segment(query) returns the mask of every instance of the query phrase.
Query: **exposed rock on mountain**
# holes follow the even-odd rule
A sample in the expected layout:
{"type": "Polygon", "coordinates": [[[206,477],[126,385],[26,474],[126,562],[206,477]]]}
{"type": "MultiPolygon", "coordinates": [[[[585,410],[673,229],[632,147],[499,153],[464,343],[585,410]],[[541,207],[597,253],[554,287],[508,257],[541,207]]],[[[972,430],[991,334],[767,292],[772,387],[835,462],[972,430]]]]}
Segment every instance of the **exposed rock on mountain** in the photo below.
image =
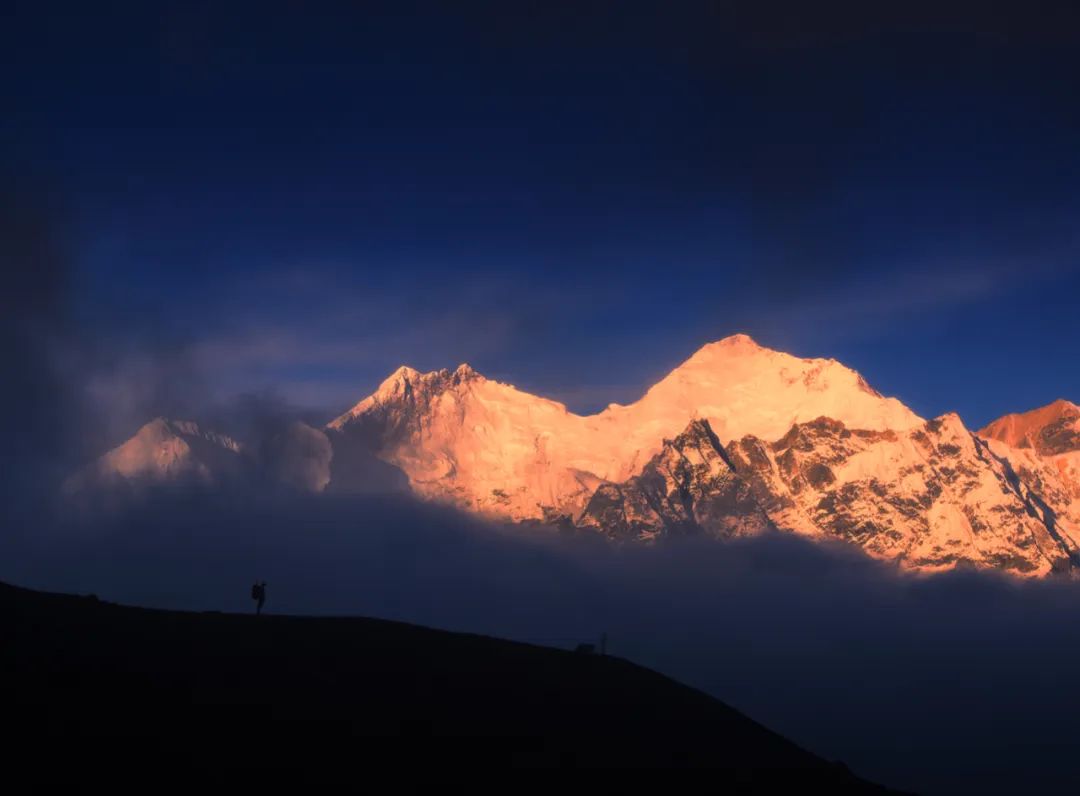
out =
{"type": "Polygon", "coordinates": [[[978,433],[991,442],[992,447],[1002,455],[1018,460],[1020,466],[1031,470],[1034,476],[1042,467],[1050,468],[1049,480],[1061,482],[1053,487],[1062,489],[1069,497],[1068,508],[1065,503],[1058,505],[1080,522],[1080,407],[1068,401],[1060,400],[1029,413],[1008,415],[995,421],[978,433]]]}
{"type": "Polygon", "coordinates": [[[978,432],[981,436],[1003,442],[1015,448],[1030,449],[1043,456],[1051,456],[1080,451],[1080,407],[1066,400],[1058,400],[1047,406],[1024,413],[1010,414],[998,419],[978,432]]]}
{"type": "Polygon", "coordinates": [[[796,426],[774,443],[749,435],[722,448],[705,421],[695,421],[636,476],[621,484],[604,484],[596,490],[576,524],[616,539],[654,540],[665,535],[705,534],[722,538],[756,533],[770,526],[810,537],[851,542],[877,558],[897,561],[902,567],[930,571],[965,565],[1000,569],[1023,575],[1042,575],[1068,569],[1080,556],[1080,528],[1047,513],[1043,499],[1021,480],[1008,462],[994,455],[987,444],[967,431],[957,415],[947,415],[904,432],[855,430],[827,417],[796,426]]]}
{"type": "Polygon", "coordinates": [[[848,429],[844,424],[826,418],[794,426],[788,434],[770,445],[750,436],[729,445],[728,454],[738,472],[750,481],[773,521],[782,529],[813,536],[825,536],[851,541],[876,557],[899,561],[903,566],[925,570],[946,569],[961,563],[1004,569],[1020,574],[1043,574],[1068,567],[1079,549],[1077,529],[1047,520],[1031,490],[1018,477],[1009,462],[993,455],[986,443],[970,433],[954,413],[903,432],[848,429]]]}
{"type": "Polygon", "coordinates": [[[759,346],[743,334],[704,347],[628,407],[613,404],[595,416],[576,416],[563,405],[485,378],[468,366],[422,374],[406,366],[396,371],[370,396],[327,426],[333,440],[335,435],[364,440],[383,459],[403,470],[415,492],[489,515],[514,519],[542,519],[555,515],[578,516],[601,483],[620,483],[638,473],[692,418],[706,419],[722,440],[753,433],[768,440],[781,436],[794,424],[827,414],[853,426],[902,430],[916,426],[923,421],[895,399],[881,397],[857,373],[832,360],[798,358],[759,346]]]}
{"type": "Polygon", "coordinates": [[[665,440],[660,453],[653,457],[640,474],[621,484],[605,483],[594,492],[577,523],[580,527],[593,529],[615,539],[653,540],[661,535],[688,535],[703,532],[721,539],[755,534],[770,526],[770,521],[758,504],[746,480],[737,475],[707,421],[695,420],[673,440],[665,440]]]}
{"type": "Polygon", "coordinates": [[[297,423],[276,432],[249,451],[232,439],[183,422],[156,419],[70,481],[75,486],[195,479],[199,483],[226,483],[238,472],[256,471],[263,480],[308,491],[381,492],[403,489],[500,520],[557,523],[623,541],[654,541],[664,537],[698,534],[722,539],[755,534],[769,528],[855,544],[871,555],[927,572],[966,564],[1033,576],[1073,569],[1080,558],[1080,409],[1067,401],[999,420],[973,436],[954,413],[926,422],[895,399],[877,394],[857,373],[830,359],[802,359],[761,347],[743,334],[705,346],[633,403],[581,417],[559,403],[486,378],[467,365],[425,373],[401,366],[371,395],[321,430],[297,423]]]}
{"type": "Polygon", "coordinates": [[[1026,413],[1008,415],[990,424],[979,432],[995,455],[1010,462],[1024,487],[1041,506],[1048,519],[1074,538],[1078,538],[1076,528],[1080,528],[1080,407],[1068,401],[1059,400],[1049,405],[1026,413]]]}

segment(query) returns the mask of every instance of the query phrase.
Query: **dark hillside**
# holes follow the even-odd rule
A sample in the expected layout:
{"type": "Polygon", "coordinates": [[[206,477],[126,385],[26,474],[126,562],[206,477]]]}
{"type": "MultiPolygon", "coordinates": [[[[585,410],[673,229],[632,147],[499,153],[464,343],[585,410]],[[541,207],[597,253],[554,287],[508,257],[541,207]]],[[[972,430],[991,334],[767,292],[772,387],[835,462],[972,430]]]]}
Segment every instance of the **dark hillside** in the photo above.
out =
{"type": "Polygon", "coordinates": [[[124,607],[84,597],[39,593],[0,584],[4,712],[27,729],[18,740],[27,755],[100,764],[105,760],[157,760],[175,770],[227,767],[303,767],[318,772],[363,766],[452,764],[494,766],[506,764],[605,766],[698,765],[728,769],[726,775],[748,787],[786,782],[856,789],[867,788],[840,766],[822,761],[711,697],[626,661],[372,619],[315,618],[171,612],[124,607]]]}

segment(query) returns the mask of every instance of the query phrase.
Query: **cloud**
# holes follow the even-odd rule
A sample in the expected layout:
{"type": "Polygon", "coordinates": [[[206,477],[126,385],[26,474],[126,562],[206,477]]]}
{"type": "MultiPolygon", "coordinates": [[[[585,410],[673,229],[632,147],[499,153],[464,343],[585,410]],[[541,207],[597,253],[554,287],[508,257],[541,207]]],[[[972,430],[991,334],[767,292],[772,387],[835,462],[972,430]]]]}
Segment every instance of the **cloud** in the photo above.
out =
{"type": "Polygon", "coordinates": [[[264,441],[258,456],[271,468],[271,480],[296,490],[317,493],[323,491],[331,481],[331,468],[332,450],[330,441],[324,432],[295,420],[276,429],[264,441]]]}
{"type": "Polygon", "coordinates": [[[67,379],[60,369],[71,330],[68,320],[70,276],[70,242],[64,234],[64,209],[42,182],[29,179],[0,162],[0,354],[4,363],[4,387],[0,392],[0,460],[3,476],[0,480],[0,526],[11,534],[21,527],[32,501],[47,499],[47,484],[53,483],[66,466],[66,441],[81,414],[77,396],[71,394],[78,382],[67,379]]]}
{"type": "Polygon", "coordinates": [[[826,757],[841,758],[865,776],[925,793],[1038,791],[1070,784],[1069,750],[1080,742],[1080,685],[1074,673],[1080,655],[1080,627],[1073,621],[1080,583],[1022,583],[974,572],[920,578],[851,551],[780,534],[725,544],[693,539],[656,547],[614,547],[590,537],[569,537],[541,529],[495,526],[407,496],[263,495],[176,491],[145,496],[121,512],[67,517],[40,528],[35,542],[0,551],[0,577],[41,587],[97,593],[102,598],[170,608],[248,610],[247,587],[255,578],[269,581],[269,607],[282,613],[363,614],[566,647],[607,634],[611,651],[704,689],[826,757]]]}
{"type": "MultiPolygon", "coordinates": [[[[400,495],[303,495],[288,490],[148,492],[107,511],[78,514],[50,511],[56,481],[86,441],[144,421],[162,408],[215,416],[225,428],[296,452],[282,478],[299,487],[325,478],[325,449],[318,438],[290,424],[301,417],[288,392],[222,401],[213,392],[233,373],[237,389],[261,378],[297,386],[312,377],[293,370],[315,360],[344,379],[373,380],[403,359],[431,368],[526,344],[530,335],[580,311],[608,313],[633,291],[622,285],[597,302],[598,291],[563,296],[536,291],[523,300],[506,280],[478,290],[410,292],[381,286],[346,286],[329,297],[317,295],[319,283],[294,283],[279,324],[270,325],[254,309],[273,288],[257,289],[212,336],[175,342],[83,339],[67,314],[67,265],[48,210],[27,223],[25,206],[3,225],[6,289],[0,326],[14,390],[0,392],[5,443],[0,578],[29,586],[96,593],[104,598],[171,608],[248,610],[248,586],[255,578],[268,580],[271,610],[300,613],[364,614],[567,647],[607,632],[610,650],[706,690],[822,755],[843,759],[865,776],[926,793],[1047,791],[1075,789],[1071,757],[1080,743],[1078,583],[1017,583],[986,574],[960,573],[929,578],[906,575],[849,551],[778,534],[724,545],[692,540],[655,548],[621,547],[524,528],[502,528],[400,495]],[[542,317],[554,305],[566,315],[542,317]]],[[[1011,265],[995,271],[908,274],[838,292],[825,285],[815,302],[786,307],[808,324],[870,306],[860,322],[953,303],[971,303],[1006,289],[1011,265]]]]}
{"type": "Polygon", "coordinates": [[[937,322],[960,310],[989,305],[1018,290],[1018,274],[1023,274],[1023,288],[1037,286],[1048,291],[1080,271],[1080,259],[1069,249],[1050,255],[999,256],[978,262],[970,262],[970,258],[941,256],[912,260],[903,267],[875,271],[870,269],[854,278],[824,283],[812,290],[801,291],[793,296],[781,295],[774,301],[737,311],[731,318],[749,329],[760,330],[775,338],[797,340],[812,339],[819,348],[850,340],[893,336],[897,328],[910,323],[937,322]]]}
{"type": "Polygon", "coordinates": [[[192,339],[189,350],[191,359],[221,396],[274,386],[287,400],[339,411],[363,397],[400,364],[408,364],[427,371],[500,355],[514,347],[526,332],[533,303],[543,303],[543,291],[537,290],[524,297],[518,286],[496,276],[463,278],[450,285],[386,284],[378,280],[370,282],[330,270],[320,271],[320,278],[289,276],[289,272],[269,274],[261,283],[244,287],[248,297],[241,303],[226,299],[220,307],[210,307],[208,329],[192,339]]]}

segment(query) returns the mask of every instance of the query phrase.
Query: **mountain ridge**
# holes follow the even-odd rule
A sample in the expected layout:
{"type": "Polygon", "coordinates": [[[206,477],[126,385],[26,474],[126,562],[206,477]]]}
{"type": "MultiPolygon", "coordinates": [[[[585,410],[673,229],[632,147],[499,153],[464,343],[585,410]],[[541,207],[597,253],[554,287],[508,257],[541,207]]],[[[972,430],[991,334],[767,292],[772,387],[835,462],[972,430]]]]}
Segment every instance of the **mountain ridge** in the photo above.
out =
{"type": "Polygon", "coordinates": [[[637,473],[661,448],[662,440],[682,433],[689,419],[701,417],[724,439],[751,433],[767,438],[781,437],[793,423],[827,414],[854,425],[902,429],[916,426],[922,419],[894,398],[885,398],[871,388],[860,375],[833,360],[798,358],[760,346],[745,334],[704,345],[631,404],[610,406],[592,415],[578,415],[559,402],[522,392],[512,385],[484,378],[469,366],[421,373],[409,367],[398,368],[376,391],[326,426],[328,433],[377,435],[382,457],[404,470],[418,493],[476,511],[520,519],[538,519],[551,512],[576,515],[601,481],[620,482],[637,473]]]}
{"type": "MultiPolygon", "coordinates": [[[[963,565],[1000,569],[1025,576],[1072,570],[1080,539],[1080,415],[1068,401],[1002,419],[973,434],[955,412],[925,421],[895,398],[883,396],[858,373],[833,359],[804,359],[766,348],[741,333],[703,346],[628,405],[613,404],[592,415],[577,415],[561,403],[485,377],[467,364],[424,373],[403,364],[372,393],[318,430],[299,423],[271,452],[269,468],[298,488],[313,491],[361,491],[374,480],[499,521],[552,523],[624,541],[653,542],[662,537],[699,533],[723,539],[777,529],[819,539],[841,539],[908,568],[935,571],[963,565]]],[[[98,460],[104,470],[131,441],[98,460]]],[[[213,468],[196,460],[193,469],[213,475],[213,468]]],[[[189,426],[171,426],[181,438],[189,426]]]]}

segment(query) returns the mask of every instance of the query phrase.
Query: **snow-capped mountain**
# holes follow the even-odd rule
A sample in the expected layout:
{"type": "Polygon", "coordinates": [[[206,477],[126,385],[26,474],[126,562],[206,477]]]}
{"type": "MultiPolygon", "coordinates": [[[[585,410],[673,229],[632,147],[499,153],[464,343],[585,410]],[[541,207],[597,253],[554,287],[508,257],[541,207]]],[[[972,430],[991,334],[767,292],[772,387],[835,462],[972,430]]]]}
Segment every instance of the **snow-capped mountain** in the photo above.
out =
{"type": "Polygon", "coordinates": [[[782,438],[770,444],[751,436],[729,444],[728,455],[738,473],[750,480],[774,523],[781,529],[854,542],[872,555],[921,570],[945,569],[961,563],[1000,568],[1020,574],[1041,574],[1069,568],[1075,559],[1080,564],[1080,527],[1062,518],[1048,518],[1030,488],[1022,482],[1008,460],[994,455],[987,443],[967,430],[957,415],[949,414],[904,431],[852,429],[828,417],[795,426],[782,438]]]}
{"type": "Polygon", "coordinates": [[[579,514],[597,487],[606,482],[619,483],[636,474],[660,451],[664,440],[678,435],[692,418],[706,419],[721,440],[752,434],[769,440],[781,437],[793,424],[828,415],[854,427],[904,430],[923,421],[894,398],[885,398],[871,389],[859,375],[834,360],[802,359],[759,346],[743,334],[703,347],[630,406],[614,405],[591,417],[573,414],[563,404],[520,391],[515,387],[485,378],[468,366],[422,374],[406,366],[394,372],[373,394],[327,426],[332,435],[362,437],[376,446],[381,457],[405,471],[415,492],[487,514],[520,520],[579,514]]]}
{"type": "Polygon", "coordinates": [[[1015,469],[1020,479],[1045,505],[1045,510],[1062,526],[1080,527],[1080,407],[1068,401],[1059,400],[1049,405],[1026,413],[1007,415],[990,424],[979,432],[996,455],[1009,461],[1015,469]]]}
{"type": "MultiPolygon", "coordinates": [[[[402,366],[366,398],[321,430],[299,424],[261,444],[254,458],[279,481],[310,491],[375,491],[400,488],[495,519],[555,523],[618,540],[654,541],[669,536],[700,534],[721,538],[751,535],[770,529],[854,543],[871,555],[914,569],[933,571],[966,564],[1033,576],[1080,568],[1080,409],[1064,400],[1026,415],[1011,415],[972,435],[954,413],[926,422],[897,400],[875,392],[858,373],[831,359],[803,359],[762,347],[743,334],[704,346],[631,405],[611,405],[595,415],[576,415],[562,404],[482,376],[467,365],[426,373],[402,366]]],[[[92,466],[96,479],[148,477],[165,481],[189,472],[213,480],[225,461],[246,455],[238,443],[195,426],[158,419],[92,466]]]]}
{"type": "Polygon", "coordinates": [[[65,492],[71,495],[118,487],[138,487],[177,483],[207,486],[233,486],[240,484],[276,483],[304,491],[322,491],[330,480],[331,445],[324,432],[299,422],[288,423],[269,431],[253,445],[246,445],[226,435],[202,428],[195,421],[175,420],[159,417],[145,424],[127,441],[106,453],[68,479],[64,485],[65,492]]]}
{"type": "Polygon", "coordinates": [[[64,487],[70,493],[124,483],[154,483],[188,481],[209,484],[237,475],[242,466],[243,447],[239,442],[225,435],[202,429],[196,422],[166,419],[159,417],[143,425],[132,437],[68,479],[64,487]]]}
{"type": "Polygon", "coordinates": [[[991,441],[992,445],[1004,455],[1015,457],[1025,463],[1036,460],[1056,471],[1064,487],[1075,499],[1080,500],[1080,406],[1065,400],[1059,400],[1049,405],[1026,413],[1006,415],[990,424],[979,432],[981,436],[991,441]]]}
{"type": "Polygon", "coordinates": [[[998,440],[1016,448],[1031,448],[1041,455],[1052,456],[1080,451],[1080,407],[1069,401],[1060,399],[1047,406],[1024,413],[1006,415],[991,423],[978,433],[985,438],[998,440]]]}
{"type": "Polygon", "coordinates": [[[971,434],[954,413],[902,432],[854,430],[826,417],[796,426],[772,444],[748,435],[723,448],[706,421],[696,420],[657,455],[640,474],[621,484],[604,484],[596,490],[576,524],[618,539],[653,540],[661,536],[701,533],[720,538],[757,533],[769,527],[814,538],[844,540],[858,545],[871,555],[924,571],[947,569],[960,564],[997,568],[1026,576],[1070,569],[1074,560],[1080,563],[1080,527],[1063,519],[1049,520],[1036,496],[1022,483],[1008,461],[992,455],[986,442],[971,434]]]}

